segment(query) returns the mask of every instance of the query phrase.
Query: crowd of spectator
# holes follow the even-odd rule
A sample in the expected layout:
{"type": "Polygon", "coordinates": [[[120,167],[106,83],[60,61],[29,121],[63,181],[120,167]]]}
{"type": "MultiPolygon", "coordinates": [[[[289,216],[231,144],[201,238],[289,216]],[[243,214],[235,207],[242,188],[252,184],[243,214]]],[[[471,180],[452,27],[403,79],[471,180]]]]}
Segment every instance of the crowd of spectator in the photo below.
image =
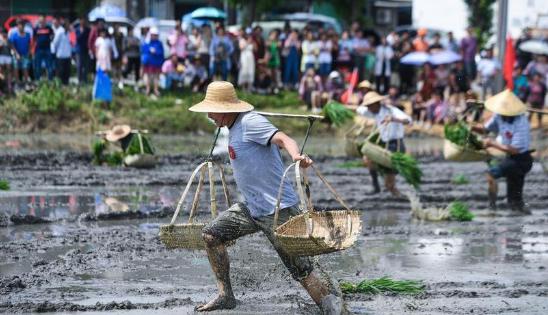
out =
{"type": "MultiPolygon", "coordinates": [[[[441,34],[429,34],[427,29],[419,29],[416,34],[408,32],[392,32],[385,36],[365,33],[358,23],[351,24],[350,28],[339,34],[332,29],[305,28],[299,31],[291,28],[289,21],[283,29],[275,29],[264,35],[261,27],[243,28],[233,33],[229,32],[220,24],[213,23],[193,28],[187,33],[183,31],[179,21],[167,38],[168,51],[164,51],[157,27],[140,28],[137,35],[131,27],[123,32],[115,25],[110,33],[104,21],[99,19],[90,26],[83,17],[75,27],[58,17],[49,26],[42,16],[31,33],[27,32],[24,21],[18,21],[16,29],[0,33],[0,66],[3,94],[33,87],[33,82],[40,79],[44,72],[50,81],[55,75],[64,84],[68,84],[71,72],[71,64],[75,65],[77,82],[85,85],[98,70],[106,73],[121,87],[131,81],[136,88],[143,84],[145,94],[160,95],[160,89],[189,89],[193,91],[203,91],[209,81],[219,79],[231,81],[241,89],[258,93],[278,93],[281,89],[296,90],[311,110],[317,111],[330,99],[339,100],[354,72],[362,86],[346,102],[358,103],[364,89],[374,89],[383,94],[390,94],[395,103],[403,95],[412,102],[413,114],[420,121],[440,122],[452,113],[462,112],[465,108],[465,99],[475,95],[471,84],[478,84],[482,99],[494,92],[494,78],[501,70],[501,65],[493,55],[492,49],[483,50],[477,63],[478,41],[471,28],[462,40],[457,41],[450,31],[442,38],[441,34]],[[458,62],[434,65],[427,62],[421,65],[400,63],[400,59],[412,52],[436,53],[440,51],[450,51],[462,56],[458,62]]],[[[544,107],[548,68],[547,57],[543,55],[533,56],[520,51],[515,71],[515,92],[520,98],[538,108],[544,107]]],[[[518,44],[529,37],[527,29],[518,44]]]]}

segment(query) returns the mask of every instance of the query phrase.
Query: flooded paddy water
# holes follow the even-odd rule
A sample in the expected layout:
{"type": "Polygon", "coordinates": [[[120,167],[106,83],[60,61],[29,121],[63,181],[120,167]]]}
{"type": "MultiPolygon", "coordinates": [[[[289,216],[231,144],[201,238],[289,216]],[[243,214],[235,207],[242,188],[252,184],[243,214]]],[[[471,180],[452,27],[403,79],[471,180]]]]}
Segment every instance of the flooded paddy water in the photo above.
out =
{"type": "MultiPolygon", "coordinates": [[[[11,136],[0,136],[0,143],[16,142],[0,152],[0,177],[9,180],[12,189],[0,194],[0,313],[52,312],[97,314],[109,311],[121,314],[190,314],[195,306],[210,299],[217,291],[205,252],[200,251],[166,250],[157,237],[159,226],[169,221],[183,185],[210,145],[210,136],[153,136],[160,158],[159,165],[155,169],[141,170],[92,166],[89,151],[90,136],[11,136]]],[[[372,186],[366,168],[340,168],[341,164],[355,159],[344,157],[343,139],[313,137],[307,146],[319,169],[353,208],[362,210],[363,229],[357,243],[348,250],[319,257],[318,261],[338,280],[357,281],[386,275],[394,278],[423,280],[427,291],[417,296],[350,294],[345,297],[352,311],[359,314],[548,314],[548,176],[537,161],[526,179],[525,198],[533,214],[528,216],[515,216],[506,208],[504,199],[505,185],[501,183],[500,209],[495,216],[488,215],[483,163],[452,163],[442,159],[442,139],[409,138],[406,146],[418,157],[425,175],[419,194],[424,206],[444,206],[457,199],[465,201],[477,216],[472,222],[422,222],[411,219],[408,199],[392,198],[389,194],[367,195],[372,186]],[[452,185],[451,180],[457,173],[466,176],[470,184],[452,185]]],[[[220,314],[318,314],[318,309],[299,284],[293,281],[264,236],[257,234],[241,238],[230,250],[232,282],[238,303],[237,308],[220,314]]],[[[333,208],[338,206],[317,178],[311,177],[314,202],[321,208],[333,208]]],[[[203,196],[200,206],[202,219],[207,219],[207,197],[203,196]]],[[[236,197],[236,189],[230,171],[228,177],[231,193],[236,197]]],[[[546,148],[546,140],[535,139],[535,146],[546,148]]],[[[403,191],[411,189],[398,178],[398,184],[403,191]]],[[[180,220],[188,220],[188,213],[184,213],[180,220]]],[[[218,188],[218,200],[224,200],[218,188]]]]}

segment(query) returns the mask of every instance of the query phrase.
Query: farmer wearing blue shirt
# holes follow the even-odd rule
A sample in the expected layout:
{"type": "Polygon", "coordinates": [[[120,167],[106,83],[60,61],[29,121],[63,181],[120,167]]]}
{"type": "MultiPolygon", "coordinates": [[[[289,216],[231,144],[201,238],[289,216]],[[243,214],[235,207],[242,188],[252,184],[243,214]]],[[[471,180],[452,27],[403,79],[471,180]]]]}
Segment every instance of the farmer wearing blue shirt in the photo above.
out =
{"type": "Polygon", "coordinates": [[[520,101],[518,97],[509,90],[506,90],[486,100],[485,107],[494,113],[494,114],[484,126],[474,126],[472,130],[483,133],[492,132],[497,134],[497,141],[488,138],[482,142],[485,148],[493,147],[506,153],[506,157],[499,163],[490,167],[487,173],[487,178],[489,187],[488,192],[490,207],[492,210],[496,210],[496,202],[498,190],[496,179],[506,176],[507,184],[507,199],[511,210],[519,211],[525,214],[531,214],[530,210],[526,209],[523,199],[523,193],[524,179],[526,175],[532,168],[532,159],[529,148],[530,144],[530,126],[526,115],[527,107],[520,101]]]}
{"type": "Polygon", "coordinates": [[[152,27],[150,31],[150,42],[144,42],[141,46],[141,62],[143,66],[144,78],[145,83],[146,87],[146,94],[149,95],[150,93],[150,81],[153,80],[154,88],[154,94],[159,97],[159,90],[158,86],[159,80],[159,76],[164,59],[164,54],[163,45],[159,39],[159,32],[156,27],[152,27]]]}
{"type": "MultiPolygon", "coordinates": [[[[266,118],[253,111],[253,106],[238,99],[232,83],[223,81],[217,81],[209,84],[204,100],[190,108],[191,111],[208,113],[208,117],[213,120],[218,127],[229,127],[229,139],[228,150],[236,184],[245,201],[235,204],[218,216],[202,230],[209,260],[217,281],[219,295],[208,303],[197,307],[196,311],[210,311],[218,309],[230,309],[236,307],[236,301],[231,287],[229,271],[229,259],[225,244],[246,235],[262,231],[270,241],[295,280],[299,281],[325,314],[337,314],[346,313],[340,290],[317,265],[313,265],[307,257],[296,257],[288,255],[280,245],[273,232],[273,221],[278,192],[284,170],[280,149],[285,149],[294,161],[300,161],[302,167],[306,168],[312,164],[312,160],[300,154],[297,143],[270,123],[266,118]]],[[[283,184],[279,217],[280,222],[285,222],[300,212],[297,207],[298,199],[291,183],[288,181],[283,184]]]]}
{"type": "Polygon", "coordinates": [[[229,70],[231,69],[231,63],[230,58],[234,50],[233,44],[229,38],[225,33],[224,27],[218,27],[216,32],[216,36],[212,38],[209,51],[210,51],[210,63],[211,77],[215,76],[219,71],[221,76],[222,80],[227,80],[229,70]]]}
{"type": "Polygon", "coordinates": [[[34,69],[35,79],[39,81],[41,74],[42,64],[44,64],[48,75],[49,80],[53,79],[53,57],[51,51],[51,43],[54,37],[54,32],[52,28],[45,23],[45,18],[42,14],[39,18],[38,23],[34,30],[34,41],[35,45],[34,50],[34,69]]]}
{"type": "Polygon", "coordinates": [[[29,75],[28,70],[31,62],[30,53],[31,35],[26,32],[24,28],[25,24],[23,20],[17,20],[17,31],[11,34],[9,38],[9,42],[14,51],[14,65],[17,81],[21,84],[21,80],[19,70],[22,70],[25,82],[29,82],[29,75]]]}

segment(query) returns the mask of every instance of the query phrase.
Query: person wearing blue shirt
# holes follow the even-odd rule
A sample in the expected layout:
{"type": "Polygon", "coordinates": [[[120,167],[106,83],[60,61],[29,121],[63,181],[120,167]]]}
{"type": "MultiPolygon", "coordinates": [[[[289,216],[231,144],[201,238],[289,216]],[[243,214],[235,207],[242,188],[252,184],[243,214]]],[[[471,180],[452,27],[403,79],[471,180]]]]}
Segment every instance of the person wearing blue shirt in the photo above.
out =
{"type": "Polygon", "coordinates": [[[505,177],[507,182],[507,199],[511,210],[521,212],[525,214],[531,214],[530,210],[526,209],[523,199],[523,189],[525,176],[532,168],[532,159],[529,148],[530,142],[530,126],[526,114],[527,108],[514,93],[508,89],[493,96],[486,100],[485,107],[494,113],[494,114],[484,126],[475,126],[471,129],[481,133],[492,132],[497,134],[497,141],[487,138],[483,142],[485,148],[494,148],[506,153],[506,157],[501,162],[491,166],[488,170],[487,177],[489,187],[488,192],[489,201],[491,210],[496,210],[496,203],[498,188],[496,180],[501,177],[505,177]]]}
{"type": "Polygon", "coordinates": [[[39,80],[41,75],[42,65],[44,64],[48,75],[48,79],[51,80],[53,79],[53,57],[51,51],[51,43],[54,36],[54,32],[52,28],[45,23],[45,18],[42,14],[39,18],[38,23],[34,30],[34,41],[35,45],[34,50],[34,69],[35,79],[39,80]]]}
{"type": "Polygon", "coordinates": [[[141,46],[141,62],[143,66],[144,78],[146,89],[146,95],[150,94],[150,89],[151,79],[153,82],[155,95],[159,97],[159,76],[164,59],[164,54],[163,45],[158,38],[159,38],[159,30],[154,26],[150,31],[150,41],[144,42],[141,46]]]}
{"type": "Polygon", "coordinates": [[[210,62],[211,76],[215,76],[219,71],[221,76],[222,80],[227,80],[229,70],[231,69],[231,65],[230,58],[234,50],[234,46],[229,38],[225,33],[224,27],[218,27],[216,32],[216,36],[213,37],[210,46],[210,62]]]}
{"type": "Polygon", "coordinates": [[[28,70],[31,62],[30,53],[31,35],[25,31],[25,24],[23,20],[17,20],[17,31],[11,34],[8,40],[11,46],[14,51],[14,66],[17,79],[18,82],[21,83],[21,79],[20,75],[19,70],[22,70],[25,82],[29,82],[29,75],[28,70]]]}

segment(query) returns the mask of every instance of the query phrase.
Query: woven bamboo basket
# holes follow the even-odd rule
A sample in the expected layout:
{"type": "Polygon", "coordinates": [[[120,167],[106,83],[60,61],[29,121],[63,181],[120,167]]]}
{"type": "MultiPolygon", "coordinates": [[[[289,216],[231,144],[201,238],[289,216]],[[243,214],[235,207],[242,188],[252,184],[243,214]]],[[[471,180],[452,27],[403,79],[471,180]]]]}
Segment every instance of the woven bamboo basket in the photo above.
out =
{"type": "Polygon", "coordinates": [[[379,145],[366,140],[363,144],[360,152],[373,162],[388,168],[392,168],[392,161],[391,163],[392,152],[384,148],[379,145]]]}
{"type": "MultiPolygon", "coordinates": [[[[360,232],[361,228],[360,211],[351,210],[317,169],[313,168],[316,174],[328,188],[335,198],[345,208],[344,210],[324,211],[319,212],[314,210],[310,197],[306,201],[301,181],[300,170],[300,161],[289,166],[284,173],[280,187],[276,208],[273,227],[275,236],[283,249],[291,256],[312,256],[325,254],[346,249],[355,243],[360,232]],[[297,187],[300,200],[300,207],[303,213],[291,218],[286,222],[279,226],[277,226],[278,217],[280,206],[281,195],[285,178],[288,172],[293,167],[295,168],[297,187]]],[[[305,186],[308,187],[308,180],[305,172],[303,178],[305,186]]]]}
{"type": "Polygon", "coordinates": [[[443,153],[446,160],[462,162],[480,161],[484,161],[490,158],[490,154],[484,150],[473,150],[456,144],[446,139],[445,138],[443,153]]]}
{"type": "Polygon", "coordinates": [[[219,164],[210,161],[206,161],[198,166],[193,172],[189,180],[177,205],[177,207],[170,223],[166,225],[161,225],[159,235],[160,239],[165,246],[170,249],[178,248],[193,249],[205,249],[205,243],[202,237],[202,230],[206,224],[202,222],[194,222],[194,219],[199,201],[200,192],[203,189],[206,167],[209,172],[210,196],[211,214],[214,219],[217,215],[216,193],[213,176],[214,170],[214,166],[219,169],[220,177],[225,197],[229,207],[231,204],[223,169],[219,164]],[[200,172],[200,176],[192,204],[189,217],[188,223],[175,223],[191,185],[198,172],[200,172]]]}

